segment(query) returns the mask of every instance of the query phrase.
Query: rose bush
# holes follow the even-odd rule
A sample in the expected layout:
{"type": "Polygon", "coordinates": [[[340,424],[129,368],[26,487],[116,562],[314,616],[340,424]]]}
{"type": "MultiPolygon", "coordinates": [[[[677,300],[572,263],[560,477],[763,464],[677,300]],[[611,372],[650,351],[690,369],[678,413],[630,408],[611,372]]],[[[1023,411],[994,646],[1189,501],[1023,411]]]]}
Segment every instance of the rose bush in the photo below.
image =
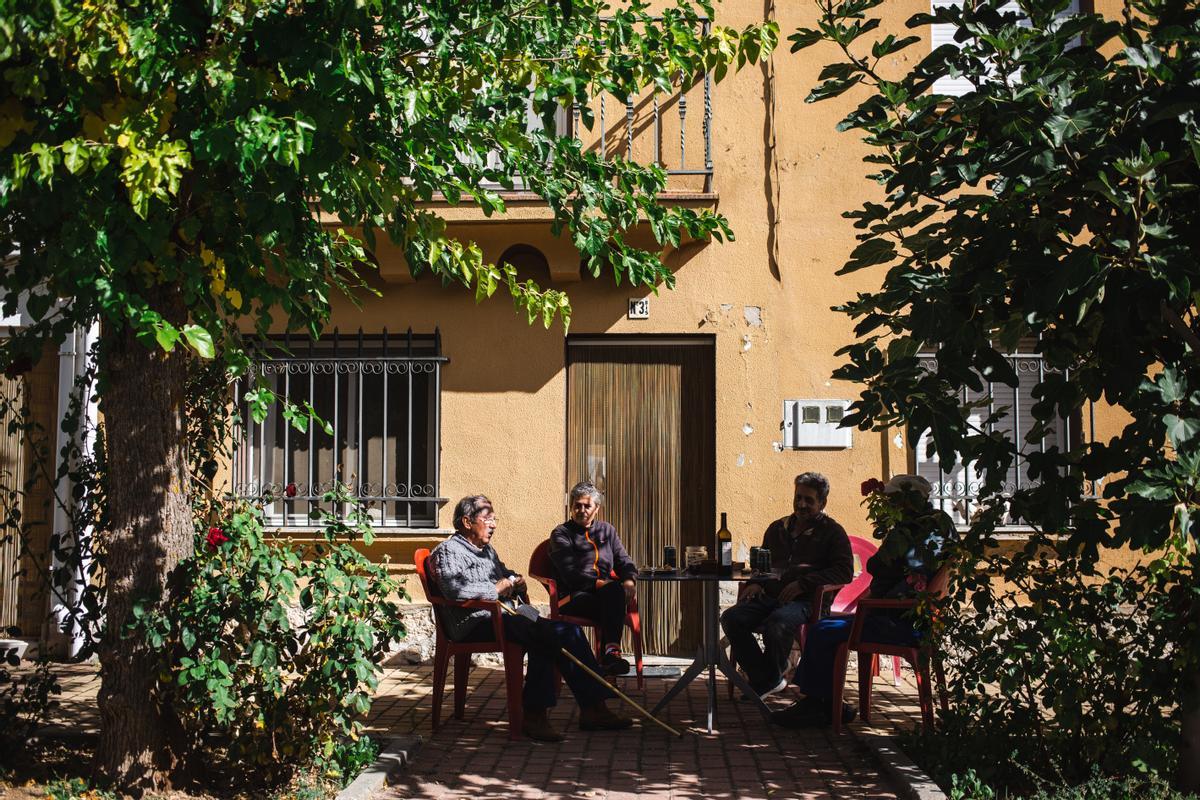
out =
{"type": "Polygon", "coordinates": [[[877,478],[872,478],[868,479],[862,483],[860,489],[862,496],[867,497],[876,492],[881,491],[884,487],[884,483],[877,478]]]}
{"type": "Polygon", "coordinates": [[[228,767],[243,771],[239,780],[246,781],[245,765],[255,765],[252,773],[265,784],[276,785],[291,779],[296,770],[327,762],[342,747],[358,738],[385,652],[404,632],[396,600],[406,594],[384,565],[371,562],[352,545],[357,540],[369,545],[373,537],[365,509],[341,486],[324,496],[325,506],[343,509],[343,516],[322,515],[323,531],[317,543],[303,545],[264,533],[262,510],[244,503],[218,506],[224,517],[197,529],[197,554],[182,566],[169,613],[141,614],[142,632],[161,657],[161,699],[174,708],[191,757],[210,775],[228,767]]]}

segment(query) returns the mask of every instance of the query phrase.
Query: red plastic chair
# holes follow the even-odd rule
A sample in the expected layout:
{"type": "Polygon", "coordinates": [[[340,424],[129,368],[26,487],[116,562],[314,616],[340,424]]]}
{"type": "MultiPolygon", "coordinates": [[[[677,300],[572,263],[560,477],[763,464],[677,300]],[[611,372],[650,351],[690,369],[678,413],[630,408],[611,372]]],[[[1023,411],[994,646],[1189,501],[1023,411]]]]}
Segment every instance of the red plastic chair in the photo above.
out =
{"type": "MultiPolygon", "coordinates": [[[[873,676],[878,673],[878,655],[889,655],[907,660],[913,667],[916,678],[923,725],[926,732],[932,731],[934,722],[932,690],[930,675],[931,663],[938,682],[940,704],[944,712],[948,710],[948,702],[942,665],[929,644],[922,643],[912,646],[866,642],[862,640],[862,628],[868,615],[877,609],[914,609],[919,601],[915,598],[901,599],[861,598],[858,603],[849,639],[840,645],[835,653],[832,702],[834,734],[841,731],[841,713],[849,650],[857,650],[859,661],[859,702],[861,719],[865,722],[869,720],[873,676]]],[[[948,586],[950,567],[944,564],[931,578],[926,589],[927,593],[939,599],[945,596],[948,586]]]]}
{"type": "MultiPolygon", "coordinates": [[[[599,626],[590,619],[561,613],[557,585],[549,552],[550,542],[546,541],[537,546],[531,556],[528,569],[528,575],[543,585],[548,591],[550,618],[578,625],[586,630],[591,629],[595,643],[596,656],[598,661],[602,658],[604,643],[600,641],[599,626]]],[[[638,689],[644,688],[643,657],[640,618],[636,596],[628,603],[625,625],[630,629],[634,653],[638,689]]],[[[611,573],[614,580],[616,575],[611,573]]]]}
{"type": "MultiPolygon", "coordinates": [[[[814,593],[813,608],[824,609],[826,596],[831,591],[836,591],[828,616],[841,616],[853,614],[860,599],[866,597],[872,577],[866,570],[866,565],[869,559],[876,554],[878,547],[873,541],[859,537],[849,536],[853,556],[860,569],[849,584],[820,586],[814,593]]],[[[797,640],[803,653],[809,627],[827,615],[819,612],[817,616],[797,629],[797,640]]],[[[896,687],[900,685],[901,657],[893,657],[893,682],[896,687]]],[[[880,675],[877,659],[874,664],[874,675],[880,675]]]]}
{"type": "Polygon", "coordinates": [[[519,645],[505,641],[499,602],[482,600],[452,601],[445,598],[427,573],[426,560],[430,551],[424,547],[414,552],[414,563],[424,592],[433,606],[436,634],[434,665],[432,725],[435,732],[439,729],[441,708],[449,662],[452,656],[455,662],[454,687],[454,717],[461,720],[464,716],[466,685],[471,665],[471,653],[502,652],[506,681],[506,688],[510,733],[510,739],[519,739],[523,718],[522,692],[524,651],[519,645]],[[482,608],[491,611],[494,636],[494,641],[476,642],[454,642],[445,634],[439,608],[482,608]]]}

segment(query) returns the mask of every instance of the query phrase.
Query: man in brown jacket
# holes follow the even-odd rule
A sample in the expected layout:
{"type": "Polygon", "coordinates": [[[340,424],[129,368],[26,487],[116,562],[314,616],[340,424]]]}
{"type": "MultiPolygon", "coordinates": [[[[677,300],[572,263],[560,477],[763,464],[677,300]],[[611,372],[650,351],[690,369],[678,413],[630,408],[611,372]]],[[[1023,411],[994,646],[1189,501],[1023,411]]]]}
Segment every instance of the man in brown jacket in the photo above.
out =
{"type": "Polygon", "coordinates": [[[752,687],[763,697],[785,689],[787,682],[784,676],[797,628],[821,610],[810,607],[813,589],[824,584],[840,584],[850,582],[853,572],[853,557],[848,537],[842,526],[824,513],[830,487],[827,479],[819,473],[805,472],[795,477],[793,513],[772,523],[765,532],[762,546],[770,549],[773,570],[777,577],[749,584],[735,605],[721,615],[721,624],[730,643],[732,655],[743,668],[752,687]],[[755,630],[761,630],[765,648],[760,648],[754,636],[755,630]]]}

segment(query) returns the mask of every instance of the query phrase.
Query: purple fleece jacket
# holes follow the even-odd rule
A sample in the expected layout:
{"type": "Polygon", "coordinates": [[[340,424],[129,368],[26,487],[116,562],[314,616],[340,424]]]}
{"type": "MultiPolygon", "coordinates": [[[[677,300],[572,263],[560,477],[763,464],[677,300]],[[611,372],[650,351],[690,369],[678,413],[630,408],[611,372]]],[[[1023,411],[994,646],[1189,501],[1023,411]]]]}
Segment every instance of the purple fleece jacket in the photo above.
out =
{"type": "Polygon", "coordinates": [[[612,571],[622,580],[635,578],[638,572],[636,565],[626,551],[614,527],[606,521],[595,521],[588,531],[573,521],[568,521],[553,530],[550,537],[550,556],[555,568],[556,578],[565,593],[595,590],[598,580],[610,580],[612,571]]]}

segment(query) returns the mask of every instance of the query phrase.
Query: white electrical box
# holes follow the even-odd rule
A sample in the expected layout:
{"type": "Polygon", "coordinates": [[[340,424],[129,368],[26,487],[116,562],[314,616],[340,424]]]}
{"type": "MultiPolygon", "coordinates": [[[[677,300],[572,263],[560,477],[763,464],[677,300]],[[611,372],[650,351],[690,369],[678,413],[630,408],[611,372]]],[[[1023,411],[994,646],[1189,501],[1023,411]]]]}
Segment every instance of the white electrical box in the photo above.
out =
{"type": "Polygon", "coordinates": [[[852,447],[852,429],[838,427],[850,404],[850,400],[834,399],[802,399],[798,400],[785,400],[783,404],[783,448],[788,449],[817,448],[832,448],[847,449],[852,447]]]}

